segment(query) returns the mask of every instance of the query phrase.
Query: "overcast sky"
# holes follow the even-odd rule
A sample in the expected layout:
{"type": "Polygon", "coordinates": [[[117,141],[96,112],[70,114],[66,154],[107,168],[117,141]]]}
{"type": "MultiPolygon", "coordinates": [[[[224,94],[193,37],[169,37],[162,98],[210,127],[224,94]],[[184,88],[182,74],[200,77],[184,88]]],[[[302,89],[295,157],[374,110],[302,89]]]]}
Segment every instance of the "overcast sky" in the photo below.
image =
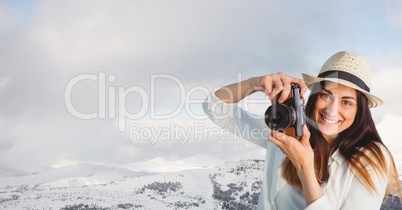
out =
{"type": "MultiPolygon", "coordinates": [[[[402,76],[402,1],[355,1],[221,0],[97,1],[26,1],[0,0],[0,159],[3,164],[29,171],[44,166],[58,166],[81,162],[108,163],[126,163],[142,161],[158,157],[173,161],[196,155],[206,154],[222,160],[263,157],[263,150],[249,143],[224,134],[221,139],[211,133],[220,130],[203,115],[199,100],[206,98],[206,92],[227,84],[251,77],[280,71],[299,78],[302,72],[316,75],[323,62],[334,53],[344,50],[361,54],[369,60],[374,70],[372,92],[384,100],[386,104],[371,110],[383,139],[397,157],[402,155],[402,142],[399,137],[402,114],[401,108],[402,98],[400,83],[402,76]]],[[[267,104],[249,106],[254,113],[263,114],[267,104]]],[[[254,97],[265,99],[260,95],[254,97]]]]}

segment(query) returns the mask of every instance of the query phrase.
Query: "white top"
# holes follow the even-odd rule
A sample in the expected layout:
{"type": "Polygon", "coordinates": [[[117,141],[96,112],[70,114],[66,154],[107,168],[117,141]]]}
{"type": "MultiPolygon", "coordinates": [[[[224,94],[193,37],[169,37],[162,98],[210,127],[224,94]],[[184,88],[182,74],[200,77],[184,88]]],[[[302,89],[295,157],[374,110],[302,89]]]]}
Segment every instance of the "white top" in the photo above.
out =
{"type": "Polygon", "coordinates": [[[299,189],[293,186],[286,184],[282,189],[278,191],[277,195],[274,200],[275,204],[276,202],[277,208],[279,210],[297,210],[304,209],[306,208],[306,204],[305,199],[303,192],[299,189]]]}
{"type": "MultiPolygon", "coordinates": [[[[281,164],[285,156],[278,147],[268,140],[270,132],[263,119],[252,114],[242,109],[236,104],[230,104],[222,102],[212,92],[203,104],[203,109],[213,122],[239,136],[266,149],[263,182],[257,209],[261,210],[280,209],[290,210],[295,209],[320,210],[376,210],[380,209],[386,190],[388,182],[387,177],[377,176],[371,167],[368,169],[377,189],[378,193],[370,193],[354,176],[352,172],[347,165],[343,157],[336,150],[329,159],[329,181],[322,187],[323,195],[315,201],[306,207],[304,196],[295,189],[288,185],[286,181],[281,176],[281,164]],[[253,135],[252,132],[256,129],[267,131],[260,135],[253,135]]],[[[390,160],[387,152],[383,152],[387,160],[388,166],[390,165],[390,160]]]]}

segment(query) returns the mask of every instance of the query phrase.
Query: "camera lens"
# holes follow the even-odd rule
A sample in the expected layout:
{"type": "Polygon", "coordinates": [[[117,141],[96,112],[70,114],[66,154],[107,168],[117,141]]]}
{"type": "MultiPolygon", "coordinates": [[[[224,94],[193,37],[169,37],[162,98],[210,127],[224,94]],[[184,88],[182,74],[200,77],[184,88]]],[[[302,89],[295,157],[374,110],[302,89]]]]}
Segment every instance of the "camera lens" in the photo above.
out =
{"type": "Polygon", "coordinates": [[[281,122],[283,118],[282,114],[279,112],[275,112],[277,113],[273,114],[271,119],[272,123],[276,123],[277,124],[281,122]]]}
{"type": "Polygon", "coordinates": [[[265,121],[269,128],[273,130],[277,130],[282,131],[291,126],[294,121],[294,110],[286,105],[282,104],[276,104],[275,106],[271,106],[266,110],[265,115],[265,121]]]}

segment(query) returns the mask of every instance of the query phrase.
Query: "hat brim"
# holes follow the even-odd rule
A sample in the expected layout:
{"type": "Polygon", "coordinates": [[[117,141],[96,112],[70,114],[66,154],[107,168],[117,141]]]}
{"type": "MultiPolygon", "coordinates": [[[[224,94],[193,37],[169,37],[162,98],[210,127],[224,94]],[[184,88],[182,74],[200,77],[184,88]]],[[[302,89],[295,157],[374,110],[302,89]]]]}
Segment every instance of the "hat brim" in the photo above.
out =
{"type": "Polygon", "coordinates": [[[307,87],[311,90],[312,90],[313,85],[322,81],[328,81],[333,82],[347,86],[355,89],[359,91],[365,95],[367,97],[368,101],[368,105],[371,109],[379,105],[383,104],[383,101],[378,97],[364,90],[352,83],[348,81],[342,79],[336,78],[324,78],[316,77],[306,74],[303,73],[302,75],[305,83],[307,87]]]}

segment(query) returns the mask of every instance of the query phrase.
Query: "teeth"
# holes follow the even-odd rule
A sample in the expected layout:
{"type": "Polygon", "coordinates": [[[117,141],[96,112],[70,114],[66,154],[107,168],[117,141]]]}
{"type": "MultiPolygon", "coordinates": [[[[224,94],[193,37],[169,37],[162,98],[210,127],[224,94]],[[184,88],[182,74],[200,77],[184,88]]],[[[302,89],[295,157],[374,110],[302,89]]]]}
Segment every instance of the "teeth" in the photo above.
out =
{"type": "Polygon", "coordinates": [[[330,120],[324,117],[323,116],[324,121],[330,124],[334,124],[338,122],[337,120],[330,120]]]}

